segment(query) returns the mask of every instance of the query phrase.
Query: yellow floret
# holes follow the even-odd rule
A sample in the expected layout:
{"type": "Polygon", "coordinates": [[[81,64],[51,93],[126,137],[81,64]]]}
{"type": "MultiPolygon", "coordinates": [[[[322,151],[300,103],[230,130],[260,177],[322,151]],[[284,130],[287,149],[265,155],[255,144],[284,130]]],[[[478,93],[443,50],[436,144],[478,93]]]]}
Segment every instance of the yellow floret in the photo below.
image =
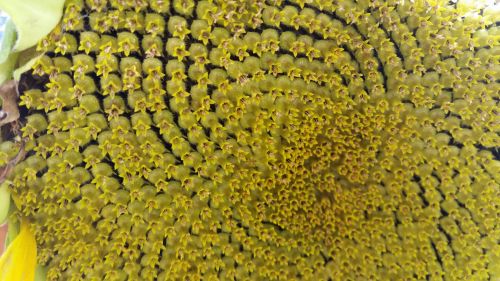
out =
{"type": "MultiPolygon", "coordinates": [[[[482,2],[471,8],[466,0],[450,1],[297,1],[88,0],[67,2],[62,23],[37,46],[47,52],[33,65],[33,77],[46,76],[48,82],[20,93],[22,137],[26,139],[26,157],[9,176],[11,193],[18,199],[19,214],[29,219],[36,237],[40,262],[48,267],[47,280],[415,280],[494,280],[500,278],[498,241],[500,233],[498,183],[500,179],[498,103],[498,30],[494,21],[495,9],[482,2]]],[[[19,143],[3,142],[0,148],[0,164],[7,167],[19,151],[19,143]]]]}

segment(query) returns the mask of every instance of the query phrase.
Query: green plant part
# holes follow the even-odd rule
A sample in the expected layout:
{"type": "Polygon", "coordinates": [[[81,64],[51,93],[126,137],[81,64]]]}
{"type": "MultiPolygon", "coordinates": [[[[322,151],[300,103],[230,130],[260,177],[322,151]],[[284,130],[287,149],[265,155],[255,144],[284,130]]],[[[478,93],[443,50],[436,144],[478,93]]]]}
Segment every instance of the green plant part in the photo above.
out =
{"type": "Polygon", "coordinates": [[[1,28],[3,32],[0,37],[0,62],[1,64],[5,63],[9,56],[16,39],[15,27],[10,16],[4,12],[0,10],[0,17],[2,20],[1,28]]]}
{"type": "MultiPolygon", "coordinates": [[[[47,266],[46,280],[425,280],[495,280],[499,277],[499,149],[497,55],[499,47],[495,10],[479,0],[474,9],[468,1],[278,1],[156,1],[85,0],[67,2],[61,25],[39,43],[40,50],[48,51],[33,64],[33,75],[48,77],[49,82],[21,92],[20,108],[26,156],[8,177],[8,188],[19,209],[16,214],[30,219],[39,251],[39,262],[47,266]]],[[[7,141],[0,144],[0,162],[6,164],[20,152],[19,142],[7,141]]]]}
{"type": "Polygon", "coordinates": [[[71,68],[74,74],[74,78],[79,78],[86,74],[95,72],[95,66],[94,59],[88,55],[80,54],[72,57],[72,61],[71,68]]]}
{"type": "Polygon", "coordinates": [[[4,84],[3,83],[8,80],[11,79],[13,70],[15,69],[19,54],[17,53],[13,53],[8,56],[6,60],[1,63],[0,64],[0,83],[4,84]]]}
{"type": "Polygon", "coordinates": [[[45,2],[31,1],[24,1],[20,2],[14,1],[0,1],[0,9],[10,15],[15,26],[17,34],[17,40],[13,47],[13,51],[22,51],[35,45],[40,40],[49,33],[60,20],[63,10],[64,0],[50,0],[45,2]]]}
{"type": "Polygon", "coordinates": [[[124,53],[126,57],[127,55],[128,57],[131,52],[137,52],[139,49],[139,41],[137,37],[137,36],[132,33],[128,32],[119,32],[117,36],[118,51],[124,53]]]}
{"type": "Polygon", "coordinates": [[[5,181],[0,184],[0,224],[3,224],[6,220],[9,213],[11,197],[10,196],[10,192],[8,188],[8,183],[9,182],[5,181]]]}

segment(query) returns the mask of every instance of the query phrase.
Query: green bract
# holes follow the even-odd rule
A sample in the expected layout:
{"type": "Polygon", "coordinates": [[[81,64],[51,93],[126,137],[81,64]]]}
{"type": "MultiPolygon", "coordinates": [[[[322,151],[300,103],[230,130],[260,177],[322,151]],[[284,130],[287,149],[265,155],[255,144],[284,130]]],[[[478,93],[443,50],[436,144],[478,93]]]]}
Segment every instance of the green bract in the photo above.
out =
{"type": "MultiPolygon", "coordinates": [[[[0,224],[3,224],[6,220],[9,212],[10,206],[10,193],[7,185],[4,181],[0,187],[0,224]]],[[[1,240],[0,243],[2,243],[1,240]]]]}
{"type": "Polygon", "coordinates": [[[42,38],[50,32],[59,21],[62,14],[62,8],[65,0],[53,0],[35,1],[37,0],[16,1],[2,0],[0,3],[0,9],[8,14],[11,18],[15,26],[17,33],[17,40],[13,47],[14,52],[22,51],[34,45],[42,38]]]}

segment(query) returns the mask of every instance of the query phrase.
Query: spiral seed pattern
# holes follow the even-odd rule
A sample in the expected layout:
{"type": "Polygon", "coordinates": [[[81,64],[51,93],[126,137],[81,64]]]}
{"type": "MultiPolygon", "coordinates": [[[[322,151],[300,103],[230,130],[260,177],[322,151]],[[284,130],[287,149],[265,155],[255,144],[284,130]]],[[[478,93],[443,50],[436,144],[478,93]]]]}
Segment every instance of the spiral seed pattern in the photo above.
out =
{"type": "MultiPolygon", "coordinates": [[[[22,104],[28,111],[22,130],[28,157],[14,168],[9,184],[21,214],[31,220],[39,248],[39,262],[48,265],[48,280],[494,280],[500,276],[499,104],[500,51],[497,7],[469,1],[292,0],[216,0],[204,1],[182,0],[69,0],[60,26],[39,43],[38,49],[46,52],[33,67],[32,77],[45,76],[50,82],[22,93],[22,104]]],[[[4,165],[15,153],[17,143],[7,142],[1,144],[0,160],[4,165]]]]}

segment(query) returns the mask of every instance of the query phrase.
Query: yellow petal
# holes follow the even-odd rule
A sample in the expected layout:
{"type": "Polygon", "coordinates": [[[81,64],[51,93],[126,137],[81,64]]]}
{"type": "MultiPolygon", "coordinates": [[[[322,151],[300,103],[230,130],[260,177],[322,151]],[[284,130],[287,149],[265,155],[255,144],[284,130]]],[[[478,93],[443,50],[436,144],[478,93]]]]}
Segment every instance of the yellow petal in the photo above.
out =
{"type": "Polygon", "coordinates": [[[35,238],[29,227],[28,223],[22,220],[21,229],[19,234],[5,252],[0,259],[0,280],[17,281],[33,281],[34,277],[36,262],[36,253],[37,251],[35,238]]]}

